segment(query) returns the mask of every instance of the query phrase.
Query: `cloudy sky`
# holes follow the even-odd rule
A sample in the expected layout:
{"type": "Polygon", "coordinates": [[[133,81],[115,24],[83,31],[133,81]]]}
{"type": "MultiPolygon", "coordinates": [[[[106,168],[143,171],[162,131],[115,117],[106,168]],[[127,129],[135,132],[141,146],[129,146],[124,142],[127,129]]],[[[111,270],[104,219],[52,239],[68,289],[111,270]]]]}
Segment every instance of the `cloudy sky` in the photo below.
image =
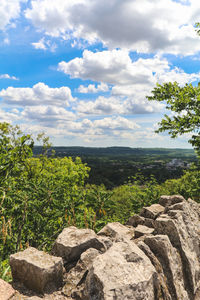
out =
{"type": "Polygon", "coordinates": [[[200,39],[195,32],[194,23],[200,21],[200,0],[194,0],[45,0],[0,0],[0,120],[20,125],[23,130],[33,134],[43,131],[50,136],[54,145],[105,146],[154,147],[175,147],[188,148],[187,136],[174,140],[170,139],[167,134],[155,134],[154,131],[162,117],[166,112],[164,103],[148,102],[146,98],[157,83],[176,81],[183,85],[188,82],[195,84],[200,80],[200,39]]]}

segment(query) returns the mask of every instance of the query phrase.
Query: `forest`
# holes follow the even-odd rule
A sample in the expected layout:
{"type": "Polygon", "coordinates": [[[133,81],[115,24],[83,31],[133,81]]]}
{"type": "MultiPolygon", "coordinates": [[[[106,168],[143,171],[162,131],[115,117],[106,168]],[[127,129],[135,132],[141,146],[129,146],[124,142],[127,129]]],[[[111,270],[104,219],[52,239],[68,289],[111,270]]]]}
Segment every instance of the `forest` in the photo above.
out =
{"type": "MultiPolygon", "coordinates": [[[[97,231],[109,222],[119,221],[124,224],[131,215],[138,213],[142,207],[156,203],[161,195],[181,194],[186,198],[190,197],[200,203],[200,173],[197,158],[192,150],[135,149],[124,148],[98,149],[85,149],[88,156],[84,154],[81,160],[77,152],[65,153],[66,147],[62,156],[60,149],[52,148],[47,137],[42,134],[38,135],[37,142],[43,142],[43,147],[34,147],[34,141],[31,135],[21,132],[19,126],[13,126],[7,123],[0,123],[0,254],[0,277],[7,281],[11,280],[10,268],[8,263],[9,255],[26,248],[32,246],[42,250],[49,251],[53,240],[65,227],[73,225],[79,228],[84,227],[97,231]],[[141,166],[153,164],[159,159],[158,164],[165,164],[178,156],[185,163],[189,163],[189,167],[183,168],[179,174],[172,169],[170,179],[158,181],[155,175],[151,173],[146,174],[141,166]],[[101,164],[103,168],[99,181],[107,174],[111,164],[118,162],[115,169],[111,167],[111,180],[114,187],[109,188],[97,181],[95,167],[92,174],[91,166],[92,158],[96,165],[101,164]],[[115,179],[115,173],[120,172],[121,166],[125,166],[127,161],[130,169],[130,164],[140,166],[134,172],[130,171],[127,178],[123,178],[122,183],[115,179]],[[88,179],[96,177],[94,182],[88,179]],[[178,178],[172,180],[173,174],[178,178]],[[101,150],[105,153],[100,155],[101,150]],[[85,162],[88,157],[88,164],[85,162]]],[[[159,173],[164,172],[158,167],[159,173]]]]}

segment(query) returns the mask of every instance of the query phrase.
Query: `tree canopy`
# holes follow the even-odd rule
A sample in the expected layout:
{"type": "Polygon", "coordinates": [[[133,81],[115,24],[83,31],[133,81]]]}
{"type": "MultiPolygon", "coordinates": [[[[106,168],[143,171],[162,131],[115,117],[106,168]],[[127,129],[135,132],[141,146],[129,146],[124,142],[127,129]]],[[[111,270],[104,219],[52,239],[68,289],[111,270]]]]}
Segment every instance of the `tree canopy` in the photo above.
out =
{"type": "Polygon", "coordinates": [[[172,138],[176,138],[177,136],[189,133],[189,138],[188,142],[191,143],[194,148],[200,157],[200,84],[194,86],[191,84],[187,84],[182,87],[176,82],[173,83],[169,82],[162,85],[158,84],[154,89],[151,96],[147,96],[147,99],[151,101],[154,100],[166,103],[166,108],[172,111],[170,115],[164,115],[164,117],[159,124],[159,128],[156,131],[157,133],[165,131],[169,131],[168,132],[172,138]]]}

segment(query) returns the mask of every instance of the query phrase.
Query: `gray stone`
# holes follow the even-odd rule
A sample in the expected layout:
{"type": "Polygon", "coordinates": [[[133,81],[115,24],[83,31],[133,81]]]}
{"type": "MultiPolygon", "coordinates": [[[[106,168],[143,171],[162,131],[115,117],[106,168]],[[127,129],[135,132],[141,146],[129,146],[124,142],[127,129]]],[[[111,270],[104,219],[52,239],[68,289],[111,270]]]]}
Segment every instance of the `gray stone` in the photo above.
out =
{"type": "Polygon", "coordinates": [[[123,225],[118,222],[112,222],[114,223],[109,223],[105,226],[98,232],[98,236],[104,236],[108,237],[113,241],[121,241],[127,238],[127,239],[131,239],[134,235],[134,229],[130,227],[126,226],[123,225]]]}
{"type": "Polygon", "coordinates": [[[63,258],[65,263],[67,263],[78,260],[83,252],[90,248],[94,248],[103,252],[106,250],[104,245],[98,238],[98,237],[93,230],[89,229],[79,229],[73,226],[70,227],[66,228],[62,231],[62,232],[58,237],[55,242],[52,249],[52,253],[55,255],[60,256],[63,258]]]}
{"type": "Polygon", "coordinates": [[[143,225],[148,227],[152,227],[153,229],[154,225],[154,220],[149,218],[145,218],[136,214],[129,218],[129,219],[126,224],[127,225],[131,226],[136,227],[139,225],[143,225]]]}
{"type": "Polygon", "coordinates": [[[13,295],[14,297],[15,291],[11,285],[4,281],[5,280],[0,279],[0,300],[9,300],[13,295]]]}
{"type": "Polygon", "coordinates": [[[86,286],[88,299],[93,300],[120,300],[124,299],[146,300],[150,300],[154,299],[154,289],[157,282],[157,275],[155,269],[148,258],[138,247],[133,241],[127,240],[125,241],[116,243],[105,253],[96,257],[88,274],[86,281],[86,286]]]}
{"type": "Polygon", "coordinates": [[[182,269],[182,264],[180,255],[178,251],[172,245],[167,235],[158,235],[156,236],[146,237],[145,242],[156,256],[157,258],[160,262],[162,266],[164,274],[165,274],[167,285],[172,299],[180,299],[189,300],[190,298],[185,289],[184,284],[182,269]]]}
{"type": "Polygon", "coordinates": [[[148,245],[143,242],[144,241],[139,241],[137,244],[138,246],[145,254],[150,260],[153,265],[157,271],[158,279],[157,285],[155,285],[155,289],[154,294],[156,300],[158,299],[161,300],[173,300],[169,292],[169,290],[167,284],[167,279],[164,274],[162,265],[156,256],[151,250],[148,245]]]}
{"type": "Polygon", "coordinates": [[[25,250],[17,253],[10,256],[10,263],[12,275],[14,281],[18,281],[24,284],[28,288],[37,292],[43,293],[47,290],[55,290],[62,285],[63,277],[63,260],[59,257],[52,256],[42,251],[39,251],[34,248],[30,247],[25,250]]]}
{"type": "Polygon", "coordinates": [[[79,298],[78,297],[82,299],[84,296],[84,285],[85,281],[88,271],[91,266],[94,259],[99,255],[99,251],[93,248],[91,248],[82,253],[80,258],[78,262],[74,268],[69,271],[66,275],[66,283],[64,286],[62,290],[64,294],[65,295],[69,297],[71,296],[77,298],[79,298]]]}
{"type": "Polygon", "coordinates": [[[178,203],[183,202],[185,202],[185,200],[182,196],[178,195],[168,196],[164,195],[160,197],[159,203],[160,205],[165,207],[168,206],[178,203]]]}
{"type": "Polygon", "coordinates": [[[155,230],[153,229],[155,228],[150,228],[146,226],[142,225],[138,225],[135,229],[135,238],[138,238],[144,235],[146,235],[153,234],[155,230]]]}
{"type": "MultiPolygon", "coordinates": [[[[155,229],[158,234],[163,234],[168,235],[171,243],[178,251],[180,255],[182,264],[183,276],[184,284],[185,288],[189,294],[192,300],[199,286],[200,278],[200,226],[198,210],[193,208],[197,206],[196,203],[192,204],[191,200],[188,202],[184,200],[184,205],[182,206],[182,210],[173,210],[174,206],[169,206],[167,212],[156,219],[155,224],[155,229]]],[[[168,201],[169,205],[171,204],[171,201],[168,201]]]]}
{"type": "Polygon", "coordinates": [[[111,238],[106,236],[98,236],[98,240],[104,244],[106,248],[107,251],[113,244],[113,242],[111,238]]]}
{"type": "Polygon", "coordinates": [[[163,213],[165,208],[159,204],[154,204],[149,207],[144,207],[141,212],[140,215],[141,216],[145,218],[154,219],[155,219],[162,213],[163,213]]]}

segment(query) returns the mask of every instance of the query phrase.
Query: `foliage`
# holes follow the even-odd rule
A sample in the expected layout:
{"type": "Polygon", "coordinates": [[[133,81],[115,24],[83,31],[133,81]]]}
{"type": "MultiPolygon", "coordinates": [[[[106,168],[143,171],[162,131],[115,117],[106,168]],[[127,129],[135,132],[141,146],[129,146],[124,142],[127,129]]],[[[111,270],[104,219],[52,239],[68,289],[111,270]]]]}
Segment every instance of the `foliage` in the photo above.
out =
{"type": "MultiPolygon", "coordinates": [[[[69,224],[75,224],[74,216],[77,215],[78,222],[78,226],[84,226],[84,210],[81,206],[84,201],[84,191],[83,187],[85,179],[88,175],[89,168],[81,162],[80,158],[76,158],[73,162],[72,158],[57,158],[41,155],[36,158],[32,157],[33,140],[30,135],[24,135],[20,132],[18,127],[13,127],[6,123],[1,123],[0,126],[0,191],[0,247],[1,259],[5,260],[9,254],[24,248],[29,245],[37,247],[48,246],[57,233],[69,224]]],[[[40,136],[44,141],[44,152],[46,152],[48,145],[48,138],[40,136]]]]}
{"type": "Polygon", "coordinates": [[[197,151],[200,156],[200,85],[194,86],[191,84],[187,84],[183,87],[179,86],[177,82],[172,83],[170,82],[162,85],[157,84],[157,86],[152,92],[153,96],[149,96],[147,97],[149,101],[155,100],[160,102],[163,101],[167,103],[166,108],[172,111],[171,116],[165,115],[165,117],[159,124],[160,128],[156,131],[159,132],[168,131],[172,138],[174,138],[180,135],[187,133],[191,133],[191,137],[189,138],[189,142],[197,151]]]}
{"type": "Polygon", "coordinates": [[[161,194],[181,194],[186,198],[191,197],[200,203],[200,171],[195,168],[189,170],[179,179],[168,180],[160,185],[153,176],[148,179],[141,174],[131,177],[127,183],[108,191],[104,185],[84,185],[88,175],[89,169],[78,157],[74,159],[67,157],[60,158],[48,155],[49,140],[43,134],[38,137],[44,144],[43,153],[36,157],[32,156],[34,143],[32,137],[21,133],[18,127],[14,127],[6,123],[0,123],[0,221],[0,277],[8,281],[11,280],[11,275],[8,260],[10,254],[23,249],[29,246],[33,246],[39,249],[49,250],[54,240],[64,227],[72,226],[91,228],[97,232],[109,222],[118,221],[122,223],[126,222],[131,215],[139,212],[143,206],[147,206],[157,202],[161,194]]]}

